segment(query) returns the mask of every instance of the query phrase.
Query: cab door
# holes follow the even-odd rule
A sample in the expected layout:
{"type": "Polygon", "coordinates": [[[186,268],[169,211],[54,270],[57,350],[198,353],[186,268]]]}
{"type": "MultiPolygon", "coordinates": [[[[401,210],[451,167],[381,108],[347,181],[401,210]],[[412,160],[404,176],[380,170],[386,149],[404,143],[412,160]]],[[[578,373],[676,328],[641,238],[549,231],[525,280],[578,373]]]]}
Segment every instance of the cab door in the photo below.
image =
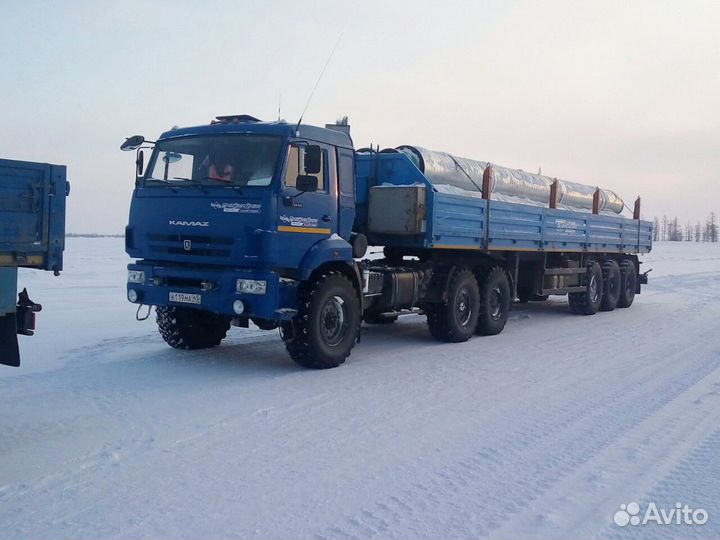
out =
{"type": "Polygon", "coordinates": [[[329,146],[305,141],[297,141],[289,144],[282,181],[281,195],[278,207],[278,218],[277,229],[281,246],[280,255],[282,266],[297,268],[305,254],[313,245],[337,231],[337,170],[335,153],[329,146]],[[316,172],[307,170],[306,154],[311,145],[320,147],[320,170],[316,172]],[[302,191],[298,189],[303,183],[307,184],[307,180],[300,177],[316,177],[318,188],[314,191],[302,191]]]}

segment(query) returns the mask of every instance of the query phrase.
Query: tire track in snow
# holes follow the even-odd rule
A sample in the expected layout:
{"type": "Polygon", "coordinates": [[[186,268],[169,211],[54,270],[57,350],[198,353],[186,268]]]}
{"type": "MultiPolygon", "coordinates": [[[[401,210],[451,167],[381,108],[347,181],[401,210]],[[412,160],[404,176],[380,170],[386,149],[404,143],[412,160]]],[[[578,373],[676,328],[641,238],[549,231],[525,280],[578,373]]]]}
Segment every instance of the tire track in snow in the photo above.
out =
{"type": "MultiPolygon", "coordinates": [[[[557,413],[534,419],[530,424],[497,441],[491,440],[472,455],[434,471],[426,481],[403,489],[392,497],[346,518],[345,523],[334,526],[319,537],[394,537],[395,530],[418,537],[445,535],[457,537],[485,536],[524,508],[553,485],[624,434],[652,416],[657,411],[719,367],[720,357],[716,356],[696,363],[679,377],[667,380],[658,388],[652,376],[659,366],[647,366],[610,395],[595,396],[592,400],[583,400],[565,404],[573,412],[555,417],[557,413]],[[441,523],[427,519],[424,510],[427,500],[433,509],[432,515],[456,516],[452,523],[441,523]],[[493,496],[494,492],[503,493],[502,497],[493,496]],[[515,467],[522,463],[519,475],[515,467]],[[508,480],[512,478],[513,486],[507,486],[508,480]],[[477,501],[469,505],[463,501],[477,501]],[[426,501],[414,507],[421,500],[426,501]]],[[[682,353],[665,362],[670,364],[682,359],[682,353]]],[[[415,471],[420,478],[423,471],[415,471]]]]}

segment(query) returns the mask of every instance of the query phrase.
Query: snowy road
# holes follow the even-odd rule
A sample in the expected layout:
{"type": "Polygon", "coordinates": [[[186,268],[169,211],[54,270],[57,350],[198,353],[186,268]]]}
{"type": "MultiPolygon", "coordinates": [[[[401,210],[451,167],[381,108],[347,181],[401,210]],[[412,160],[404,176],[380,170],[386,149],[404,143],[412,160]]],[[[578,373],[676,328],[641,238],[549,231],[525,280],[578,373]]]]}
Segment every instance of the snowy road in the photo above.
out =
{"type": "Polygon", "coordinates": [[[720,248],[706,245],[659,244],[642,269],[654,268],[650,284],[630,309],[588,317],[570,315],[564,300],[515,307],[504,333],[459,344],[439,344],[429,337],[423,317],[409,316],[393,326],[364,328],[363,340],[343,367],[321,372],[301,370],[288,359],[276,334],[235,329],[219,349],[197,352],[173,351],[160,340],[152,321],[134,322],[134,308],[124,300],[125,258],[120,239],[68,239],[66,272],[58,279],[43,273],[23,273],[32,296],[44,304],[37,337],[22,339],[24,367],[0,372],[0,538],[229,538],[424,538],[719,537],[720,525],[720,248]],[[677,502],[708,511],[706,525],[613,525],[613,514],[630,501],[673,508],[677,502]]]}

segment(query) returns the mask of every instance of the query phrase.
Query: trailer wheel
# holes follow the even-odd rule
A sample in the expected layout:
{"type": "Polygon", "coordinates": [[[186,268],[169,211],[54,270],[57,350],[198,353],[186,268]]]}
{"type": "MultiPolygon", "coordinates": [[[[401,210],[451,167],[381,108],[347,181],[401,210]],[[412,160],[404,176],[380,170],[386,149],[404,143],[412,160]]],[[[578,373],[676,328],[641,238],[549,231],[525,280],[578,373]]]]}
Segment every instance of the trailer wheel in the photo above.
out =
{"type": "Polygon", "coordinates": [[[622,308],[626,308],[632,305],[636,293],[637,279],[637,271],[634,262],[630,259],[626,258],[621,261],[620,266],[620,284],[619,299],[617,307],[622,308]]]}
{"type": "Polygon", "coordinates": [[[359,299],[351,282],[342,274],[335,272],[328,272],[308,286],[301,289],[299,300],[299,313],[293,321],[282,325],[282,335],[288,352],[294,361],[304,367],[315,369],[324,369],[336,367],[343,363],[350,354],[358,338],[361,319],[359,299]]]}
{"type": "Polygon", "coordinates": [[[511,295],[510,284],[506,273],[503,269],[496,267],[489,271],[480,282],[480,305],[478,322],[475,330],[478,335],[496,335],[504,329],[508,318],[511,302],[511,295]]]}
{"type": "Polygon", "coordinates": [[[585,315],[593,315],[599,310],[602,299],[602,288],[603,279],[601,266],[594,261],[587,266],[585,292],[569,293],[568,298],[571,310],[575,313],[585,315]]]}
{"type": "Polygon", "coordinates": [[[230,327],[231,317],[220,315],[204,310],[170,306],[156,307],[156,317],[159,333],[168,345],[177,349],[200,349],[216,347],[225,338],[230,327]]]}
{"type": "Polygon", "coordinates": [[[428,304],[425,308],[429,330],[432,336],[441,341],[450,342],[465,342],[472,336],[478,320],[479,300],[479,293],[477,281],[473,273],[465,267],[458,267],[452,272],[446,292],[446,301],[440,304],[428,304]]]}
{"type": "Polygon", "coordinates": [[[620,296],[621,274],[620,268],[617,262],[612,259],[605,259],[602,264],[603,284],[603,292],[600,311],[611,311],[616,308],[620,296]]]}

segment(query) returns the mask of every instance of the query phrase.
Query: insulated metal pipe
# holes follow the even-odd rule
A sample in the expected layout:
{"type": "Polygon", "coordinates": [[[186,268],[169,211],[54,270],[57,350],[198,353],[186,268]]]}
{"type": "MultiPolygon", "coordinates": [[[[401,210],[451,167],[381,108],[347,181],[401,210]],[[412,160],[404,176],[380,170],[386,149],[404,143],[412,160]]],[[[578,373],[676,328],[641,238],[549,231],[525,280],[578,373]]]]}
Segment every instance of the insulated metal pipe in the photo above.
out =
{"type": "MultiPolygon", "coordinates": [[[[482,193],[482,174],[490,163],[455,156],[445,152],[440,152],[403,144],[394,150],[406,155],[434,185],[448,185],[466,191],[482,193]]],[[[506,197],[537,205],[548,205],[551,186],[555,179],[542,175],[499,166],[492,164],[492,172],[491,193],[501,199],[506,197]]],[[[558,179],[557,205],[569,209],[592,210],[594,192],[599,189],[600,200],[599,211],[620,214],[625,206],[622,200],[614,191],[558,179]]]]}

